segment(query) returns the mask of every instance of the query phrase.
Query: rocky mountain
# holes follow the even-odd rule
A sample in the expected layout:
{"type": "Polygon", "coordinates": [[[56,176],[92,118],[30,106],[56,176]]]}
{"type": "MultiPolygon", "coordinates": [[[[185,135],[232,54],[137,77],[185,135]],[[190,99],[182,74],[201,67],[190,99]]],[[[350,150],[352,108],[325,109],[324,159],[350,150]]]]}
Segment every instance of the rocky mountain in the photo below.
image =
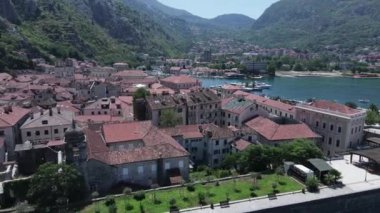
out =
{"type": "Polygon", "coordinates": [[[364,47],[374,45],[378,45],[380,41],[380,1],[376,0],[282,0],[269,7],[259,19],[254,24],[251,33],[252,37],[252,41],[265,46],[280,47],[294,47],[320,49],[329,46],[351,49],[358,47],[364,47]]]}
{"type": "Polygon", "coordinates": [[[49,59],[53,56],[60,58],[70,57],[95,59],[104,63],[110,63],[121,60],[126,60],[133,64],[137,57],[136,53],[148,53],[152,55],[177,55],[185,51],[190,46],[189,29],[178,23],[174,24],[180,28],[173,26],[163,26],[147,15],[134,10],[129,7],[120,0],[1,0],[0,5],[0,57],[0,68],[21,68],[28,67],[28,59],[36,57],[43,57],[49,59]]]}

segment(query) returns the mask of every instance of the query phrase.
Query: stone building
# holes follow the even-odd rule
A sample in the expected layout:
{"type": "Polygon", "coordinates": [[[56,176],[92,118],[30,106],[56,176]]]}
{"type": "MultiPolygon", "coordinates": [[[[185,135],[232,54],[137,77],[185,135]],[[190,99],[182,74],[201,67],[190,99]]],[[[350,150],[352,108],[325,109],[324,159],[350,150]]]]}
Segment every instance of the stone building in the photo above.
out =
{"type": "Polygon", "coordinates": [[[52,141],[59,140],[63,140],[65,131],[71,126],[74,118],[74,113],[70,111],[59,109],[61,108],[53,108],[55,109],[43,110],[41,108],[40,112],[30,114],[30,116],[23,124],[20,128],[21,134],[22,142],[30,141],[33,144],[43,144],[52,141]]]}
{"type": "Polygon", "coordinates": [[[166,87],[167,87],[176,91],[178,91],[182,89],[189,89],[195,87],[199,87],[201,86],[201,82],[198,80],[192,77],[185,75],[180,75],[178,76],[171,76],[161,80],[160,83],[166,87]]]}
{"type": "Polygon", "coordinates": [[[214,124],[204,124],[200,125],[181,125],[171,128],[166,128],[162,130],[170,135],[190,153],[190,157],[192,162],[196,165],[206,165],[210,167],[218,167],[222,165],[223,160],[225,156],[231,153],[232,143],[235,139],[235,135],[230,129],[217,126],[214,124]]]}
{"type": "Polygon", "coordinates": [[[251,101],[244,98],[235,97],[231,97],[222,100],[222,112],[221,121],[222,119],[221,125],[224,126],[233,126],[237,128],[241,128],[244,123],[245,122],[251,118],[257,115],[258,115],[258,105],[251,101]]]}
{"type": "Polygon", "coordinates": [[[192,91],[186,94],[164,95],[154,95],[146,98],[147,108],[147,118],[152,120],[152,124],[159,126],[160,122],[160,117],[163,110],[171,110],[177,113],[181,125],[190,124],[202,124],[213,123],[220,126],[221,120],[221,100],[219,96],[212,91],[208,89],[201,89],[192,91]]]}
{"type": "Polygon", "coordinates": [[[332,156],[356,147],[361,144],[364,135],[363,130],[365,121],[366,113],[364,110],[353,109],[347,106],[334,102],[322,100],[318,100],[309,104],[305,104],[296,106],[296,119],[305,123],[314,131],[322,136],[322,142],[319,144],[323,151],[328,156],[332,156]]]}
{"type": "Polygon", "coordinates": [[[164,185],[177,184],[189,179],[189,153],[170,136],[166,134],[153,125],[149,120],[145,122],[141,122],[110,124],[104,125],[100,131],[89,129],[85,130],[88,149],[88,158],[86,164],[86,173],[88,184],[92,190],[107,191],[111,187],[119,183],[125,183],[144,186],[150,186],[154,184],[164,185]]]}

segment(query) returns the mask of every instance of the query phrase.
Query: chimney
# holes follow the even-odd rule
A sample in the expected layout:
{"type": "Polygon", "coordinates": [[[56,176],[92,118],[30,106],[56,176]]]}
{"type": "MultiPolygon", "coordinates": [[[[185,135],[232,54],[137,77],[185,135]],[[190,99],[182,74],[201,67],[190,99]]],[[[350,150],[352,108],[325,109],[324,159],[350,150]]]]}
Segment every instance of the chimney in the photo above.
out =
{"type": "Polygon", "coordinates": [[[44,114],[43,109],[40,109],[40,112],[41,116],[44,114]]]}
{"type": "Polygon", "coordinates": [[[49,116],[53,116],[53,112],[52,108],[49,108],[49,116]]]}
{"type": "Polygon", "coordinates": [[[60,114],[61,114],[61,107],[57,107],[57,113],[60,114]]]}
{"type": "Polygon", "coordinates": [[[33,119],[34,119],[34,113],[32,112],[30,112],[30,118],[33,119]]]}
{"type": "Polygon", "coordinates": [[[4,113],[7,114],[9,114],[8,107],[6,106],[2,109],[4,109],[4,113]]]}

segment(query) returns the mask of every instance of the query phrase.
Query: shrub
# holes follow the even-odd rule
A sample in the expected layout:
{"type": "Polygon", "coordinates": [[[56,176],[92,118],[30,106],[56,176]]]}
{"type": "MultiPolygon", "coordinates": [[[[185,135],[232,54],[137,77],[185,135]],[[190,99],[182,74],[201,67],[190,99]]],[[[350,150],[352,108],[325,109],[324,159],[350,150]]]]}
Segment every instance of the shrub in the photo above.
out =
{"type": "Polygon", "coordinates": [[[142,204],[140,202],[140,207],[139,205],[140,209],[140,213],[145,213],[145,210],[142,204]]]}
{"type": "Polygon", "coordinates": [[[140,192],[136,192],[134,195],[134,199],[138,201],[141,201],[145,199],[145,193],[141,191],[140,192]]]}
{"type": "Polygon", "coordinates": [[[241,193],[241,190],[236,188],[235,187],[234,192],[239,193],[241,193]]]}
{"type": "Polygon", "coordinates": [[[129,203],[127,203],[125,207],[126,212],[127,211],[130,211],[134,209],[134,206],[129,203]]]}
{"type": "Polygon", "coordinates": [[[260,174],[258,174],[257,177],[258,180],[261,180],[262,179],[262,175],[260,174]]]}
{"type": "Polygon", "coordinates": [[[231,176],[231,172],[228,170],[220,170],[219,173],[219,178],[223,178],[231,176]]]}
{"type": "Polygon", "coordinates": [[[170,206],[175,206],[176,204],[176,199],[172,198],[172,200],[171,198],[169,202],[170,206]]]}
{"type": "Polygon", "coordinates": [[[257,194],[255,192],[251,192],[250,195],[252,197],[257,197],[257,194]]]}
{"type": "Polygon", "coordinates": [[[216,187],[220,186],[220,184],[218,180],[215,184],[216,187]]]}
{"type": "Polygon", "coordinates": [[[250,188],[250,192],[251,191],[259,190],[260,188],[260,187],[256,185],[252,185],[250,188]]]}
{"type": "Polygon", "coordinates": [[[161,200],[157,199],[155,199],[154,202],[155,205],[159,205],[163,202],[161,200]]]}
{"type": "Polygon", "coordinates": [[[187,197],[183,197],[183,201],[186,202],[190,201],[189,200],[189,198],[187,197]]]}
{"type": "Polygon", "coordinates": [[[187,186],[187,190],[190,192],[194,192],[195,190],[195,186],[192,184],[191,184],[187,186]]]}
{"type": "Polygon", "coordinates": [[[203,205],[206,204],[206,197],[204,193],[203,192],[199,192],[198,194],[198,198],[199,204],[203,205]]]}
{"type": "Polygon", "coordinates": [[[313,178],[308,178],[306,182],[306,186],[309,192],[317,192],[319,189],[319,182],[317,178],[315,177],[311,177],[313,178]]]}
{"type": "Polygon", "coordinates": [[[111,213],[116,213],[117,211],[117,207],[115,203],[109,206],[108,207],[108,212],[111,213]]]}
{"type": "Polygon", "coordinates": [[[105,204],[107,207],[111,206],[115,204],[115,201],[113,196],[107,196],[105,203],[105,204]]]}
{"type": "Polygon", "coordinates": [[[208,167],[204,165],[201,165],[197,167],[197,171],[199,172],[206,171],[204,170],[208,169],[208,167]]]}

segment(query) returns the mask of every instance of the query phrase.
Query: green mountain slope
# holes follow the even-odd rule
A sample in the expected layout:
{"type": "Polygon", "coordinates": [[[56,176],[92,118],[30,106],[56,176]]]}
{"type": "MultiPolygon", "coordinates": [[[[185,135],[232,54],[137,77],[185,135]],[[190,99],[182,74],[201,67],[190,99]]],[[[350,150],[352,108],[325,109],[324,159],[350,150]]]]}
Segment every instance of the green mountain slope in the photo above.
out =
{"type": "Polygon", "coordinates": [[[276,47],[294,47],[318,49],[330,45],[336,45],[337,47],[351,49],[357,47],[361,47],[374,45],[378,45],[380,41],[380,0],[282,0],[269,7],[265,12],[254,24],[251,33],[252,40],[265,46],[276,47]]]}
{"type": "Polygon", "coordinates": [[[255,20],[247,16],[238,14],[225,14],[227,15],[222,15],[212,19],[209,21],[213,24],[222,27],[236,29],[246,29],[244,30],[251,28],[255,20]]]}
{"type": "Polygon", "coordinates": [[[40,57],[51,58],[51,55],[61,58],[69,57],[94,59],[104,63],[110,63],[122,60],[132,63],[136,62],[136,53],[148,53],[154,55],[176,55],[184,51],[190,45],[188,39],[167,31],[148,16],[137,12],[129,8],[120,0],[2,0],[0,4],[0,31],[0,54],[5,57],[0,57],[0,68],[22,68],[27,67],[29,58],[40,57]],[[10,63],[14,60],[18,63],[10,63]]]}

